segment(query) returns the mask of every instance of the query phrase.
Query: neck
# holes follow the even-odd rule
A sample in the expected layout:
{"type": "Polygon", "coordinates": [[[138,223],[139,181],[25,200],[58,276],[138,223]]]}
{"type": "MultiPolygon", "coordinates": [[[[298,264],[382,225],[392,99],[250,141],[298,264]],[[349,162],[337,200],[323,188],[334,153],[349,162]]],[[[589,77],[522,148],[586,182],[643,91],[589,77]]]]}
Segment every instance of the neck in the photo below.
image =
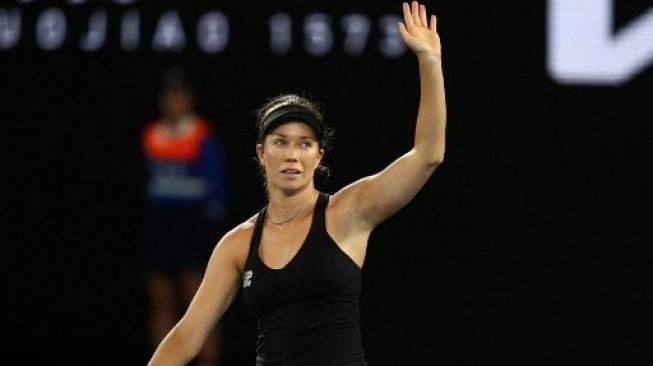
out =
{"type": "Polygon", "coordinates": [[[316,195],[316,191],[313,185],[310,185],[306,187],[296,191],[291,192],[283,191],[279,189],[268,189],[268,199],[269,205],[275,208],[275,210],[292,210],[304,204],[308,201],[314,199],[316,195]]]}
{"type": "Polygon", "coordinates": [[[162,118],[163,123],[169,131],[174,132],[178,132],[187,127],[189,123],[193,118],[193,114],[183,114],[181,115],[167,115],[162,118]]]}
{"type": "Polygon", "coordinates": [[[269,199],[268,208],[268,215],[276,222],[280,222],[289,219],[291,220],[301,213],[298,211],[305,211],[314,201],[318,194],[313,185],[307,187],[292,193],[269,189],[268,192],[269,199]]]}

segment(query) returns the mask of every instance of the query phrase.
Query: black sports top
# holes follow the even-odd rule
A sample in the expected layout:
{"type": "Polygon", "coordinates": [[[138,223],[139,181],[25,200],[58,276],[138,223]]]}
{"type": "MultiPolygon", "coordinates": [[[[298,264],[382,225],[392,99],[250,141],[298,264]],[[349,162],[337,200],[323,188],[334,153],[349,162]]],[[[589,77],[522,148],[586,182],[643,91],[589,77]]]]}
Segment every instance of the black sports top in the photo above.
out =
{"type": "Polygon", "coordinates": [[[259,257],[258,250],[266,215],[266,207],[261,210],[256,221],[242,283],[243,297],[247,305],[257,316],[258,335],[257,350],[257,366],[269,365],[354,366],[366,365],[361,342],[358,301],[361,290],[361,270],[349,256],[342,251],[327,233],[325,223],[325,211],[330,196],[320,193],[313,215],[308,235],[297,253],[286,266],[280,269],[273,269],[266,266],[259,257]]]}

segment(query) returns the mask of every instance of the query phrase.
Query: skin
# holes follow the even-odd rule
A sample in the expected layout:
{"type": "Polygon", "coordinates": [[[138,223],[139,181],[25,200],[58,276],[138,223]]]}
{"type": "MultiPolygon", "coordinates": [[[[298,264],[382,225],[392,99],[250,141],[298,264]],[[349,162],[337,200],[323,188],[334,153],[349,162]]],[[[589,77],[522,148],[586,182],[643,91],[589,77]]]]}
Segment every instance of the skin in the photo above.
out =
{"type": "MultiPolygon", "coordinates": [[[[363,178],[341,189],[332,196],[326,209],[326,229],[339,247],[359,266],[363,265],[370,233],[381,222],[402,208],[413,198],[444,159],[446,114],[440,40],[436,30],[436,16],[428,18],[425,7],[414,2],[403,4],[404,21],[398,25],[400,33],[408,47],[415,53],[419,62],[421,94],[413,148],[377,174],[363,178]]],[[[308,125],[300,122],[292,122],[276,127],[256,149],[257,155],[266,172],[269,201],[269,215],[276,221],[281,221],[299,212],[295,218],[284,224],[276,225],[266,221],[259,249],[259,253],[264,263],[273,268],[283,268],[296,254],[309,229],[310,219],[316,197],[313,182],[313,174],[324,154],[317,143],[314,133],[308,125]],[[300,174],[290,175],[282,171],[288,168],[297,169],[300,174]]],[[[227,233],[216,246],[209,262],[202,284],[184,316],[163,341],[150,361],[150,365],[183,365],[196,355],[204,339],[232,302],[238,291],[256,219],[255,215],[227,233]]]]}
{"type": "Polygon", "coordinates": [[[159,108],[162,114],[162,118],[163,122],[169,125],[174,125],[181,119],[192,113],[194,108],[194,98],[191,91],[183,88],[173,89],[163,92],[159,99],[159,108]]]}

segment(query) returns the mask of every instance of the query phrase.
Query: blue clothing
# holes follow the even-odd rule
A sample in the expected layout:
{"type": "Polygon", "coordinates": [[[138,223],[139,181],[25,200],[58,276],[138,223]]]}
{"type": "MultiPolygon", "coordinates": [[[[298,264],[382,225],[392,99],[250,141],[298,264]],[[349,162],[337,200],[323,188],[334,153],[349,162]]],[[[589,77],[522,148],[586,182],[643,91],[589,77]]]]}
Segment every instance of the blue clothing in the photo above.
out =
{"type": "Polygon", "coordinates": [[[148,207],[145,223],[146,265],[150,271],[162,272],[173,276],[182,271],[200,271],[205,267],[211,248],[216,241],[226,214],[227,178],[222,148],[219,140],[214,136],[209,124],[200,119],[194,119],[179,135],[171,134],[161,122],[155,122],[146,127],[143,133],[143,150],[148,178],[146,192],[148,207]]]}

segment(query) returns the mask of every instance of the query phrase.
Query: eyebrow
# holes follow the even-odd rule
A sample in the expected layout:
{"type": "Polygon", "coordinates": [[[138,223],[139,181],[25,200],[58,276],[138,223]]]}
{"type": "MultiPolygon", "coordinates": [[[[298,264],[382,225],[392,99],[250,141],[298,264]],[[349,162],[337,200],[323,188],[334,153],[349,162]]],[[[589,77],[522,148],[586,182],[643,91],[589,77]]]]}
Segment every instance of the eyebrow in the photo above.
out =
{"type": "MultiPolygon", "coordinates": [[[[287,138],[288,136],[284,134],[278,133],[273,133],[269,134],[272,136],[276,136],[284,138],[287,138]]],[[[306,139],[313,140],[317,141],[317,139],[313,137],[309,136],[300,136],[299,139],[306,139]]]]}

